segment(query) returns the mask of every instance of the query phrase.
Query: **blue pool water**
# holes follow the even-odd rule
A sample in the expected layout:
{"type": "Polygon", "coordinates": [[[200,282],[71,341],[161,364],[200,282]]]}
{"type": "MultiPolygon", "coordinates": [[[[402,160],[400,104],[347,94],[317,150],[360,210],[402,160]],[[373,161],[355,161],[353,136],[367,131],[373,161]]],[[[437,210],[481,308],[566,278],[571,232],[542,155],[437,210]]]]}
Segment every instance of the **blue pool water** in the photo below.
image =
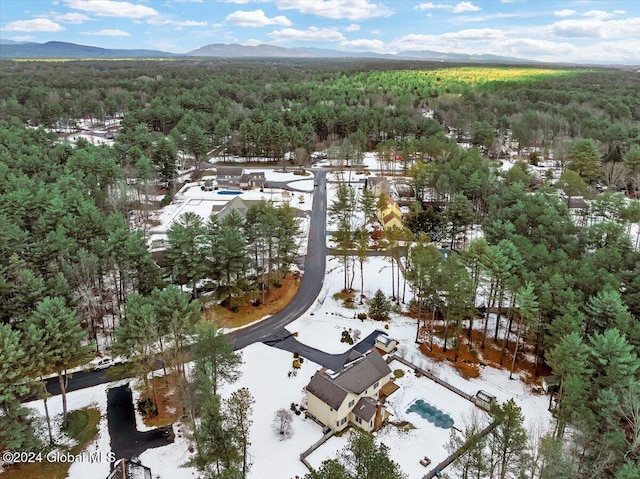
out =
{"type": "Polygon", "coordinates": [[[222,195],[239,195],[243,193],[240,191],[233,191],[225,190],[221,190],[217,192],[217,194],[222,195]]]}
{"type": "Polygon", "coordinates": [[[414,412],[435,425],[436,426],[444,429],[448,429],[452,427],[455,421],[447,414],[441,411],[437,408],[427,403],[420,398],[412,403],[406,412],[409,413],[414,412]]]}

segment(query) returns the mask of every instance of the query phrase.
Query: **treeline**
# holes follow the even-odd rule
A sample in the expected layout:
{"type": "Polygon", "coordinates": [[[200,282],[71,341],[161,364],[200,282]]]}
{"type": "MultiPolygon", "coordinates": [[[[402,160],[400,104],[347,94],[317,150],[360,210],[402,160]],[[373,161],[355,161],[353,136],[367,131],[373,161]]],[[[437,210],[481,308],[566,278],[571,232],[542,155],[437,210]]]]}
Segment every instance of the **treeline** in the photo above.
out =
{"type": "Polygon", "coordinates": [[[245,217],[233,210],[221,218],[212,214],[205,223],[200,216],[193,213],[186,213],[173,223],[167,233],[169,246],[165,258],[174,280],[181,284],[188,284],[192,287],[193,296],[197,298],[199,283],[204,282],[203,287],[214,292],[216,297],[224,300],[230,308],[236,310],[242,300],[263,300],[273,286],[280,287],[282,281],[298,253],[300,227],[293,208],[287,203],[275,206],[264,200],[250,206],[245,217]]]}

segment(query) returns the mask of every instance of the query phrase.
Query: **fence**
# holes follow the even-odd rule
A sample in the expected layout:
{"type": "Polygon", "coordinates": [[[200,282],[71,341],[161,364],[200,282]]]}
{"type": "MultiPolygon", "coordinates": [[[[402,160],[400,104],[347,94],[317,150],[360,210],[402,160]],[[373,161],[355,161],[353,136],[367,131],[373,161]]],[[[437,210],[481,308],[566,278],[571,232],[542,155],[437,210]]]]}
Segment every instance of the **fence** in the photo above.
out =
{"type": "Polygon", "coordinates": [[[311,446],[306,450],[300,454],[300,460],[305,466],[310,471],[314,470],[313,469],[306,459],[313,452],[326,442],[335,434],[332,430],[327,433],[319,440],[311,446]]]}
{"type": "Polygon", "coordinates": [[[432,373],[421,368],[415,365],[406,359],[401,357],[394,354],[390,357],[388,361],[389,363],[396,360],[405,365],[419,372],[419,373],[467,400],[475,403],[474,399],[472,395],[465,392],[443,380],[432,373]]]}

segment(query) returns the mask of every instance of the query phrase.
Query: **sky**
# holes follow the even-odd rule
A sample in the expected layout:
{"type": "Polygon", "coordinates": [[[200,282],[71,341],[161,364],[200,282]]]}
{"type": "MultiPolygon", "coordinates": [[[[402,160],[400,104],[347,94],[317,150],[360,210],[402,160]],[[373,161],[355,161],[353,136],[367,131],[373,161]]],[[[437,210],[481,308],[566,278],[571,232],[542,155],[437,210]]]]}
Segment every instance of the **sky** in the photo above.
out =
{"type": "Polygon", "coordinates": [[[316,47],[349,51],[387,53],[422,50],[474,54],[491,54],[552,62],[640,64],[640,0],[435,0],[430,2],[406,0],[135,0],[127,1],[105,0],[0,0],[0,38],[17,41],[63,41],[106,48],[151,49],[175,53],[185,53],[210,43],[268,44],[286,47],[316,47]]]}

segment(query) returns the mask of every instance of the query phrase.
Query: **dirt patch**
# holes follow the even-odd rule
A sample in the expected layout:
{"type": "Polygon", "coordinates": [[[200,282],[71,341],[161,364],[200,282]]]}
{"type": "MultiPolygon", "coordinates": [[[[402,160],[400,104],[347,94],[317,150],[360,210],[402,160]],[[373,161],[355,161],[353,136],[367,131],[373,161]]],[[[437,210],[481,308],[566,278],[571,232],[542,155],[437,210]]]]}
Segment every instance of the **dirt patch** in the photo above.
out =
{"type": "MultiPolygon", "coordinates": [[[[428,345],[424,343],[420,345],[420,351],[427,356],[439,362],[447,360],[452,363],[453,367],[457,369],[463,377],[467,379],[476,378],[480,376],[479,369],[479,361],[477,351],[471,350],[467,344],[463,342],[460,345],[458,353],[457,361],[453,362],[456,354],[454,349],[448,349],[445,353],[441,347],[434,343],[433,350],[431,350],[428,345]]],[[[460,337],[457,341],[463,341],[460,337]]]]}
{"type": "MultiPolygon", "coordinates": [[[[157,400],[157,415],[143,415],[143,421],[146,426],[153,427],[160,427],[167,426],[177,421],[182,414],[183,406],[180,396],[179,387],[184,378],[178,373],[171,373],[166,376],[160,377],[154,377],[151,382],[155,388],[155,393],[157,400]]],[[[153,392],[151,390],[142,392],[141,399],[153,396],[153,392]]]]}
{"type": "Polygon", "coordinates": [[[207,307],[204,311],[205,318],[215,321],[218,326],[222,327],[231,328],[243,326],[251,323],[265,316],[274,314],[280,311],[289,304],[296,294],[300,286],[300,281],[294,278],[293,274],[289,274],[282,281],[282,285],[280,288],[272,287],[264,302],[258,306],[254,306],[249,300],[241,304],[236,313],[228,308],[218,304],[207,307]]]}
{"type": "MultiPolygon", "coordinates": [[[[495,341],[492,335],[487,335],[484,348],[481,349],[483,330],[473,330],[471,345],[469,343],[466,330],[455,339],[460,342],[457,362],[453,363],[455,356],[455,349],[449,347],[446,353],[439,346],[434,344],[433,351],[430,350],[428,341],[429,333],[426,328],[421,333],[420,338],[425,342],[420,345],[421,352],[427,356],[437,361],[448,360],[466,378],[474,378],[479,377],[479,366],[488,366],[498,369],[510,371],[513,359],[517,327],[517,321],[514,321],[508,343],[500,365],[502,353],[503,337],[495,341]]],[[[530,342],[521,340],[520,347],[514,370],[527,385],[534,386],[539,385],[541,377],[551,374],[550,369],[541,363],[538,367],[537,375],[535,373],[535,351],[530,342]]],[[[433,330],[436,337],[442,338],[444,333],[443,325],[438,323],[433,330]]],[[[449,332],[450,341],[452,330],[450,327],[449,332]]]]}

